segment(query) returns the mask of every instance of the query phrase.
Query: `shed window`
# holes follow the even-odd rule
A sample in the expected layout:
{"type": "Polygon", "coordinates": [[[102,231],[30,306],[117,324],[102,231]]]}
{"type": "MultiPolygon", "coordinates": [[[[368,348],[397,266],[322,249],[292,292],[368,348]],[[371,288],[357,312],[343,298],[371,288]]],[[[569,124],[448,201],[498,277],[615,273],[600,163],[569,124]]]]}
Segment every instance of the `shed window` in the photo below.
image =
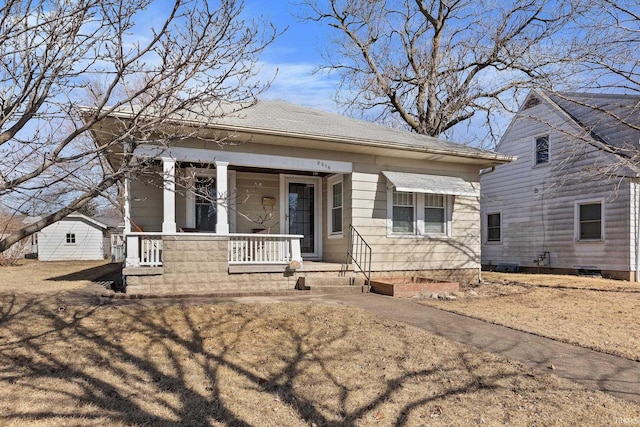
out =
{"type": "Polygon", "coordinates": [[[501,213],[492,213],[487,215],[487,242],[501,242],[501,213]]]}
{"type": "Polygon", "coordinates": [[[543,136],[536,138],[535,143],[535,163],[536,165],[540,164],[549,163],[549,136],[543,136]]]}
{"type": "Polygon", "coordinates": [[[75,244],[76,242],[76,237],[75,233],[67,233],[66,236],[66,243],[69,244],[75,244]]]}

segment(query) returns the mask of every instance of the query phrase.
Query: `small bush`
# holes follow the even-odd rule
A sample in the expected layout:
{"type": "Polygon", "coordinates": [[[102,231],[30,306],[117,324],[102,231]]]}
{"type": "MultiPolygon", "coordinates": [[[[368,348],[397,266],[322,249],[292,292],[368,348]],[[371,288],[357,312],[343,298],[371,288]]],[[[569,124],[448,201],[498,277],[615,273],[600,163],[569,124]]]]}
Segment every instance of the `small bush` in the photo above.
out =
{"type": "Polygon", "coordinates": [[[24,259],[25,250],[30,243],[28,238],[15,244],[5,251],[0,254],[0,266],[13,266],[18,265],[21,260],[24,259]]]}

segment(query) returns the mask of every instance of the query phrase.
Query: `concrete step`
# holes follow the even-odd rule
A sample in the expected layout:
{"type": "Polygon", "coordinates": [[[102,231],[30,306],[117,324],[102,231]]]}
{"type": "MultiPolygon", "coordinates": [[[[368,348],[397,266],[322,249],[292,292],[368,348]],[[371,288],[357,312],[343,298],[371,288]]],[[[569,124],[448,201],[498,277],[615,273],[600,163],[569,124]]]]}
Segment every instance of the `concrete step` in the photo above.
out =
{"type": "Polygon", "coordinates": [[[315,294],[357,294],[369,292],[369,287],[364,284],[364,279],[347,277],[300,277],[298,279],[296,288],[302,290],[308,290],[315,294]]]}
{"type": "Polygon", "coordinates": [[[316,286],[312,285],[307,288],[312,294],[338,294],[342,295],[351,294],[369,293],[369,286],[347,285],[340,285],[332,286],[328,285],[320,286],[316,286]]]}
{"type": "Polygon", "coordinates": [[[298,282],[302,281],[302,284],[306,286],[350,286],[352,283],[352,279],[350,276],[346,277],[340,277],[336,276],[332,277],[312,277],[299,277],[298,282]]]}

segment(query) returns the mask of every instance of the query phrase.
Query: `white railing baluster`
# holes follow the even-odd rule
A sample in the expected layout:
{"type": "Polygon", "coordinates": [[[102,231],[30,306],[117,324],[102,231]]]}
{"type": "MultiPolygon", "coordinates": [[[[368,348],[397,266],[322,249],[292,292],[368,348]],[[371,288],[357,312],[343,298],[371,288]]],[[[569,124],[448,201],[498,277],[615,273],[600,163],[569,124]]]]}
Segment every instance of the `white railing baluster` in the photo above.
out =
{"type": "MultiPolygon", "coordinates": [[[[300,251],[300,240],[303,236],[299,235],[271,234],[267,235],[255,234],[230,234],[222,236],[228,237],[228,264],[288,264],[292,261],[302,262],[300,251]]],[[[163,233],[151,233],[137,232],[126,235],[126,267],[158,267],[163,265],[163,233]]]]}
{"type": "Polygon", "coordinates": [[[128,267],[157,267],[162,266],[162,259],[163,245],[161,233],[131,233],[126,236],[126,256],[125,265],[128,267]]]}
{"type": "MultiPolygon", "coordinates": [[[[292,259],[291,254],[297,251],[292,250],[292,246],[299,248],[299,241],[304,236],[298,235],[291,235],[271,234],[267,235],[257,234],[229,234],[228,257],[229,264],[288,264],[292,259]]],[[[296,261],[302,261],[298,249],[296,261]]]]}

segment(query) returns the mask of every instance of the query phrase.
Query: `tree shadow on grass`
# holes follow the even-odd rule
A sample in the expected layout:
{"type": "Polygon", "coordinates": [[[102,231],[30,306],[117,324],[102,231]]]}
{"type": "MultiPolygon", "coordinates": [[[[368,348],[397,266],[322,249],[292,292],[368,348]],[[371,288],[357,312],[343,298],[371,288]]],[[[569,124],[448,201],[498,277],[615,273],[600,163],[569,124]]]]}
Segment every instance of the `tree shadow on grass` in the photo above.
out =
{"type": "Polygon", "coordinates": [[[67,274],[46,279],[48,281],[82,281],[86,280],[95,281],[109,281],[120,280],[122,273],[122,263],[108,263],[101,265],[84,269],[67,274]]]}
{"type": "MultiPolygon", "coordinates": [[[[29,297],[3,296],[0,327],[4,332],[0,338],[0,424],[41,422],[49,425],[65,421],[87,424],[136,425],[294,425],[343,426],[381,422],[385,425],[412,425],[441,411],[442,401],[454,396],[484,398],[477,393],[511,388],[526,375],[518,369],[486,370],[487,365],[498,364],[498,359],[472,352],[466,347],[452,347],[436,337],[382,321],[356,309],[307,304],[155,306],[104,306],[60,309],[48,300],[29,297]],[[18,400],[10,396],[26,396],[18,400]]],[[[532,385],[526,382],[522,390],[532,385]]]]}

